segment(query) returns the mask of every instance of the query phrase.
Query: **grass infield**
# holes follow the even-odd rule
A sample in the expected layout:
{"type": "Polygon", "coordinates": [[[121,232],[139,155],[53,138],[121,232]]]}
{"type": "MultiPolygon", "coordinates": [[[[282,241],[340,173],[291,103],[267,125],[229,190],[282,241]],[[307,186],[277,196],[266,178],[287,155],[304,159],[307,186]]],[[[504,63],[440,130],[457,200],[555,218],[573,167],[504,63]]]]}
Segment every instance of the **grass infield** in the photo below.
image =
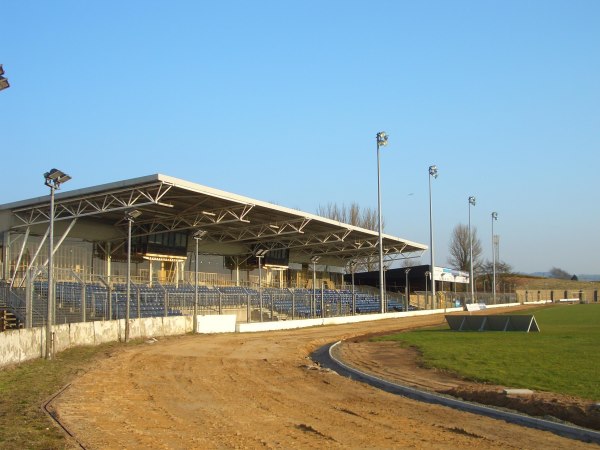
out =
{"type": "Polygon", "coordinates": [[[398,341],[403,345],[413,346],[421,350],[424,366],[450,371],[468,379],[508,386],[567,394],[600,402],[600,384],[598,376],[600,372],[600,304],[578,304],[574,305],[558,305],[525,311],[521,314],[533,314],[540,328],[541,333],[509,332],[453,332],[447,326],[407,332],[376,338],[376,340],[398,341]]]}
{"type": "MultiPolygon", "coordinates": [[[[522,387],[570,394],[596,401],[600,400],[600,386],[597,375],[600,371],[600,353],[596,350],[600,343],[600,305],[561,305],[554,307],[532,310],[539,325],[542,333],[498,332],[451,332],[447,328],[422,330],[384,337],[379,339],[400,341],[404,345],[418,346],[424,353],[425,364],[456,372],[468,378],[516,387],[522,387]]],[[[124,344],[113,343],[95,347],[78,347],[59,353],[52,362],[41,359],[0,370],[0,449],[59,449],[70,447],[63,435],[41,410],[42,403],[72,380],[75,376],[87,370],[96,358],[108,355],[124,344]]],[[[129,345],[139,345],[140,341],[132,341],[129,345]]]]}

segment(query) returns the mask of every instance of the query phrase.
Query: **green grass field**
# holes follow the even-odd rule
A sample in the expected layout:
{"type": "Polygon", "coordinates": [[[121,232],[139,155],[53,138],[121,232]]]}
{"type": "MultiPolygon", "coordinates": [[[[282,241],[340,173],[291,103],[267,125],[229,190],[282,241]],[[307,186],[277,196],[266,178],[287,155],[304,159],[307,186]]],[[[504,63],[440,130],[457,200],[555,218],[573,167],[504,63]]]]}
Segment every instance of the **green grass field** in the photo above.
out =
{"type": "Polygon", "coordinates": [[[528,310],[522,314],[533,314],[540,328],[541,333],[507,332],[453,332],[447,327],[414,331],[377,338],[377,340],[392,340],[421,349],[425,366],[447,370],[469,379],[508,386],[563,393],[600,402],[600,304],[578,304],[574,305],[559,305],[528,310]]]}

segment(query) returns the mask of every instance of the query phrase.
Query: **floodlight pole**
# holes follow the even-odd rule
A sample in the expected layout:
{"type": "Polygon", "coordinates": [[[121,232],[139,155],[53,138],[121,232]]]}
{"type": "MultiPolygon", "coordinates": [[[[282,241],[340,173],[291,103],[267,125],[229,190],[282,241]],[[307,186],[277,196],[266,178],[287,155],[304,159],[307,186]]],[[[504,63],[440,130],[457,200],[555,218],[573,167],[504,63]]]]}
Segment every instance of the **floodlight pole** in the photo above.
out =
{"type": "Polygon", "coordinates": [[[319,260],[321,256],[314,256],[310,259],[313,264],[313,294],[311,308],[311,313],[312,317],[316,317],[316,264],[319,260]]]}
{"type": "Polygon", "coordinates": [[[351,261],[350,266],[351,270],[352,282],[352,314],[353,316],[356,312],[355,297],[355,276],[354,278],[356,266],[356,261],[351,261]]]}
{"type": "Polygon", "coordinates": [[[131,276],[131,234],[133,218],[128,217],[128,230],[127,253],[127,280],[126,303],[125,332],[125,342],[129,341],[130,330],[129,326],[130,310],[130,298],[131,276]]]}
{"type": "Polygon", "coordinates": [[[431,272],[427,271],[425,273],[425,290],[426,294],[425,301],[425,306],[427,306],[429,293],[428,286],[428,278],[430,273],[431,272]]]}
{"type": "Polygon", "coordinates": [[[195,241],[195,284],[194,302],[193,319],[193,333],[198,333],[198,319],[197,315],[198,311],[198,265],[199,239],[194,235],[195,241]]]}
{"type": "Polygon", "coordinates": [[[57,169],[52,169],[44,174],[45,181],[45,185],[50,188],[50,203],[49,228],[48,282],[47,305],[46,332],[45,358],[49,360],[53,358],[53,326],[55,319],[55,307],[53,281],[53,259],[54,245],[53,241],[54,235],[54,225],[55,207],[54,202],[55,194],[55,190],[60,188],[61,184],[71,179],[70,176],[57,169]]]}
{"type": "Polygon", "coordinates": [[[470,246],[470,272],[471,294],[471,303],[475,302],[474,286],[475,284],[473,266],[473,243],[471,229],[471,206],[475,206],[476,202],[476,198],[473,196],[468,197],[469,205],[469,213],[468,217],[469,217],[468,227],[470,246]]]}
{"type": "Polygon", "coordinates": [[[430,226],[430,271],[433,275],[432,280],[432,297],[435,302],[436,297],[435,276],[435,268],[434,249],[433,226],[432,199],[432,178],[437,178],[438,174],[438,169],[436,165],[430,165],[429,168],[429,204],[430,226]]]}
{"type": "Polygon", "coordinates": [[[262,270],[261,263],[263,256],[264,255],[261,255],[257,256],[258,260],[259,280],[259,306],[260,322],[264,321],[263,320],[263,313],[262,311],[263,307],[262,286],[262,270]]]}
{"type": "Polygon", "coordinates": [[[405,268],[405,299],[406,307],[405,312],[408,312],[409,306],[409,294],[408,279],[408,275],[411,269],[412,268],[405,268]]]}
{"type": "Polygon", "coordinates": [[[383,131],[377,133],[376,137],[377,147],[377,172],[378,194],[378,236],[379,258],[379,273],[380,295],[380,300],[381,304],[379,312],[384,313],[386,309],[385,306],[385,292],[383,266],[383,249],[382,226],[381,190],[380,171],[380,147],[387,145],[388,135],[383,131]]]}
{"type": "Polygon", "coordinates": [[[131,246],[132,224],[136,218],[140,216],[141,212],[137,210],[134,210],[126,212],[125,217],[128,222],[127,256],[127,283],[126,292],[125,335],[125,342],[129,342],[130,334],[130,302],[131,280],[131,246]]]}
{"type": "Polygon", "coordinates": [[[54,221],[54,198],[56,186],[52,184],[50,186],[50,211],[49,234],[49,245],[48,268],[47,314],[46,331],[46,359],[52,360],[53,356],[52,328],[54,323],[54,300],[53,277],[53,253],[54,221]]]}
{"type": "Polygon", "coordinates": [[[255,256],[256,256],[258,260],[259,280],[259,299],[260,317],[260,321],[263,321],[263,307],[262,284],[262,269],[261,262],[263,257],[268,253],[268,249],[260,249],[255,252],[255,256]]]}
{"type": "Polygon", "coordinates": [[[3,66],[4,65],[0,64],[0,91],[10,87],[10,85],[8,81],[3,75],[4,75],[4,71],[3,66]]]}
{"type": "Polygon", "coordinates": [[[198,310],[199,297],[198,288],[198,262],[199,246],[199,242],[206,233],[206,231],[202,230],[198,230],[192,235],[195,240],[195,285],[194,298],[193,321],[193,332],[196,333],[198,332],[198,316],[197,318],[198,310]]]}
{"type": "Polygon", "coordinates": [[[312,317],[316,317],[316,261],[313,261],[313,289],[312,308],[312,317]]]}
{"type": "Polygon", "coordinates": [[[494,234],[494,221],[496,221],[498,217],[498,212],[491,212],[492,225],[492,245],[493,267],[493,286],[492,290],[493,294],[493,304],[496,305],[496,252],[494,234]]]}

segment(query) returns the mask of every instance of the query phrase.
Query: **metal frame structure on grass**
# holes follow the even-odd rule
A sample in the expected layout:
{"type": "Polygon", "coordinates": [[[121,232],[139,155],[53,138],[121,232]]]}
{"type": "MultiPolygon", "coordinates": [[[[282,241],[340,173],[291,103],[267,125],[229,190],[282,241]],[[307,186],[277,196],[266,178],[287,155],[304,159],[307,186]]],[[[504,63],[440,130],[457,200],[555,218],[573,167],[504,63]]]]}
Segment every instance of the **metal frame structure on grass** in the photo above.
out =
{"type": "Polygon", "coordinates": [[[452,331],[508,331],[539,332],[540,330],[534,315],[508,315],[446,315],[445,318],[452,331]]]}

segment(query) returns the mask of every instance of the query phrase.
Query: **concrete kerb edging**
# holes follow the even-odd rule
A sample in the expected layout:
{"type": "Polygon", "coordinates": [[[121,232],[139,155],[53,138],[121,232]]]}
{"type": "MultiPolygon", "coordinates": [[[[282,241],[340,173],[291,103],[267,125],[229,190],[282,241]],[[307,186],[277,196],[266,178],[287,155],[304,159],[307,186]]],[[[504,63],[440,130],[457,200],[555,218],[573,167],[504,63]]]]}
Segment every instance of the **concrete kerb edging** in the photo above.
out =
{"type": "Polygon", "coordinates": [[[371,375],[349,366],[332,354],[341,341],[321,347],[310,357],[324,367],[333,370],[342,375],[365,383],[391,393],[427,403],[437,404],[472,413],[481,415],[528,427],[552,432],[562,436],[586,442],[600,443],[600,432],[593,430],[572,425],[550,421],[514,412],[502,410],[476,403],[461,400],[451,397],[438,394],[391,382],[381,378],[371,375]]]}
{"type": "Polygon", "coordinates": [[[462,308],[448,308],[446,309],[424,310],[404,312],[367,314],[363,315],[347,316],[320,318],[291,320],[267,322],[238,323],[236,326],[236,331],[241,333],[248,332],[276,331],[303,328],[328,325],[338,325],[371,321],[397,318],[421,316],[437,314],[441,314],[445,312],[457,312],[462,311],[462,308]]]}
{"type": "Polygon", "coordinates": [[[553,301],[551,300],[539,300],[537,301],[531,301],[523,302],[523,305],[538,305],[542,304],[553,303],[553,301]]]}
{"type": "Polygon", "coordinates": [[[486,305],[486,309],[495,308],[499,308],[512,307],[521,306],[521,303],[516,302],[514,303],[499,304],[491,305],[486,305]]]}

